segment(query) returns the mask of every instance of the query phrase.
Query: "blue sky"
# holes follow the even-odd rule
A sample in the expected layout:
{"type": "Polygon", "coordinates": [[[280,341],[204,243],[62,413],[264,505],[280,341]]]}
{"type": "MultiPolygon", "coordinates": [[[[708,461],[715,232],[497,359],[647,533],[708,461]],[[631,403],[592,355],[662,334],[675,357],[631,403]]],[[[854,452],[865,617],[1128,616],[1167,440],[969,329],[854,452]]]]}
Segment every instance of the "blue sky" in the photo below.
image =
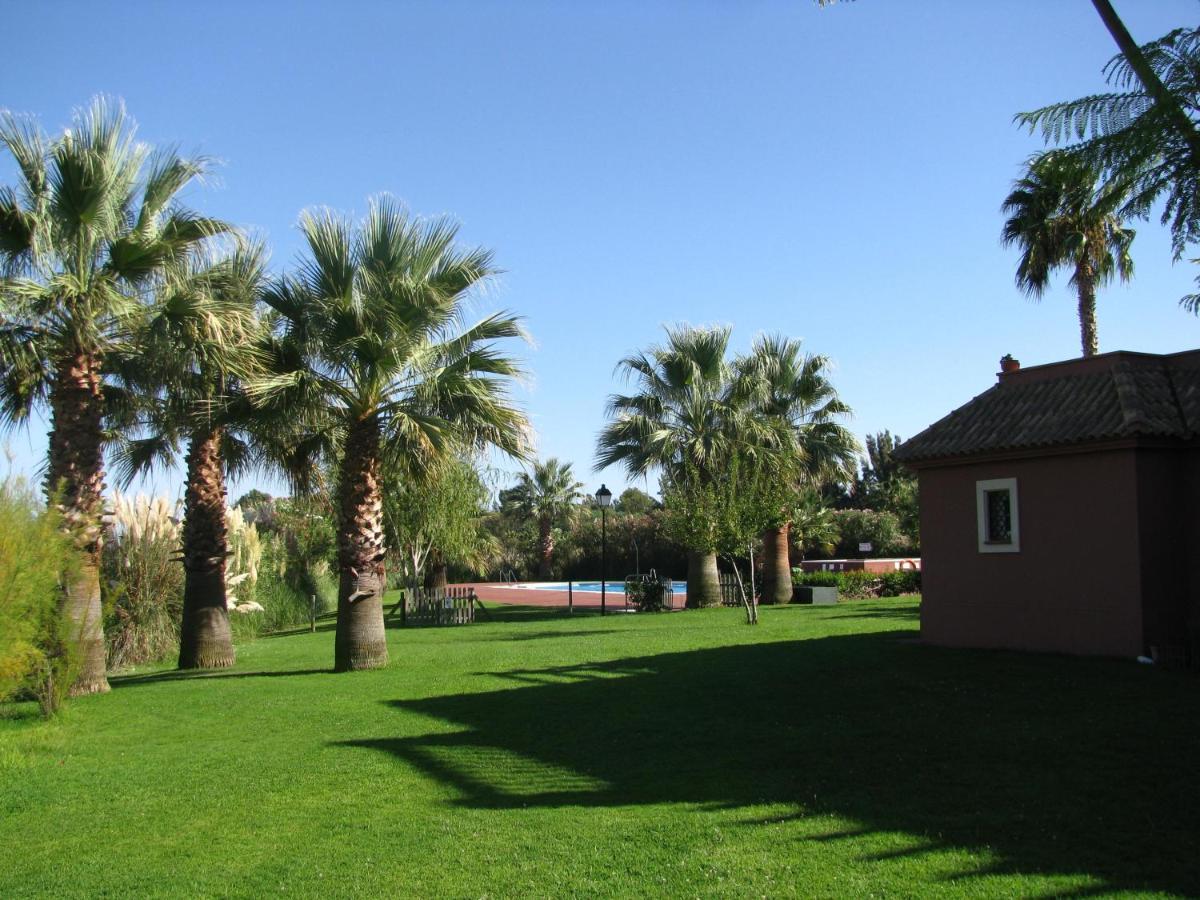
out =
{"type": "MultiPolygon", "coordinates": [[[[361,213],[370,195],[390,191],[419,213],[450,213],[462,223],[463,240],[492,247],[507,274],[478,304],[480,312],[502,307],[521,313],[537,344],[524,352],[533,378],[519,393],[539,434],[539,453],[571,460],[588,488],[628,483],[618,471],[591,473],[594,444],[619,357],[660,339],[664,323],[732,323],[738,349],[765,330],[795,336],[835,361],[834,381],[856,414],[850,424],[860,435],[887,428],[908,437],[992,384],[999,356],[1010,351],[1029,366],[1079,354],[1074,298],[1062,278],[1039,305],[1027,301],[1012,285],[1015,254],[999,246],[1000,205],[1024,158],[1042,145],[1010,122],[1014,112],[1103,90],[1101,68],[1116,50],[1088,0],[866,0],[822,10],[807,0],[784,2],[18,3],[0,5],[7,38],[0,60],[0,107],[36,114],[53,131],[96,92],[122,96],[148,142],[172,142],[222,159],[217,182],[188,196],[193,205],[266,234],[278,269],[298,252],[297,214],[312,204],[361,213]]],[[[1193,264],[1171,264],[1167,234],[1155,221],[1138,225],[1135,282],[1105,290],[1099,304],[1101,350],[1173,351],[1200,347],[1200,322],[1175,305],[1192,288],[1193,264]]],[[[1195,0],[1117,0],[1118,10],[1140,42],[1196,20],[1195,0]]],[[[10,438],[16,468],[31,471],[45,451],[44,424],[10,438]]],[[[177,496],[178,477],[162,476],[149,486],[177,496]]],[[[3,159],[0,180],[11,182],[11,163],[3,159]]]]}

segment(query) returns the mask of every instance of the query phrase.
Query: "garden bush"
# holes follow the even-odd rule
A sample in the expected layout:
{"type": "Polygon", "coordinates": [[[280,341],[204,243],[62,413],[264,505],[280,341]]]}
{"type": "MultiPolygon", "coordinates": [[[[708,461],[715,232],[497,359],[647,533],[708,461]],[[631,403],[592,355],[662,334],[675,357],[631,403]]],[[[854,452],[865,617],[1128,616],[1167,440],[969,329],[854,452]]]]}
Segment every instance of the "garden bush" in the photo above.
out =
{"type": "Polygon", "coordinates": [[[869,599],[879,596],[880,577],[875,573],[863,571],[850,571],[837,573],[839,581],[838,586],[840,599],[869,599]]]}
{"type": "Polygon", "coordinates": [[[841,599],[867,599],[879,597],[889,597],[921,592],[921,572],[914,570],[903,570],[881,573],[857,571],[833,572],[829,571],[805,572],[796,567],[793,571],[793,584],[797,586],[826,587],[837,587],[841,599]]]}
{"type": "Polygon", "coordinates": [[[312,557],[307,543],[287,529],[262,536],[254,598],[263,610],[243,615],[230,615],[235,641],[252,639],[258,635],[309,624],[313,596],[317,596],[317,615],[336,607],[337,584],[326,560],[312,557]]]}
{"type": "Polygon", "coordinates": [[[909,569],[885,573],[880,576],[881,585],[880,596],[885,597],[899,596],[905,594],[921,593],[921,571],[909,569]]]}
{"type": "Polygon", "coordinates": [[[24,693],[37,699],[45,715],[58,710],[74,678],[69,634],[65,633],[57,615],[63,574],[68,571],[74,558],[68,543],[59,530],[56,517],[41,504],[25,481],[8,477],[0,483],[0,702],[24,693]]]}
{"type": "Polygon", "coordinates": [[[792,573],[793,586],[828,587],[839,587],[838,573],[825,571],[805,572],[800,568],[793,568],[792,573]]]}
{"type": "Polygon", "coordinates": [[[666,607],[666,596],[667,586],[660,581],[634,581],[625,582],[625,589],[626,601],[641,612],[663,611],[666,607]]]}

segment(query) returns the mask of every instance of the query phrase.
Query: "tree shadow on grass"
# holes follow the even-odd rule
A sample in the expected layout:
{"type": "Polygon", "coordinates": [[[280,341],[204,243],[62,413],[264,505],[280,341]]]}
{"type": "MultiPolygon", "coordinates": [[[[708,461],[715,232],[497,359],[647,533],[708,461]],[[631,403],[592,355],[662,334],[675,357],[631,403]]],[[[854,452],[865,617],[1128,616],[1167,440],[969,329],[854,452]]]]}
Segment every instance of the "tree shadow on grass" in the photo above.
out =
{"type": "Polygon", "coordinates": [[[920,612],[919,607],[911,606],[888,608],[853,609],[852,607],[839,605],[834,612],[829,613],[827,617],[835,619],[847,618],[866,619],[894,619],[911,621],[915,626],[919,624],[920,618],[920,612]]]}
{"type": "Polygon", "coordinates": [[[514,631],[510,633],[499,634],[491,632],[474,636],[468,632],[456,639],[465,642],[486,642],[497,643],[518,642],[550,639],[594,636],[626,632],[616,629],[584,629],[576,630],[514,631]]]}
{"type": "Polygon", "coordinates": [[[332,613],[318,618],[318,623],[314,629],[307,625],[294,626],[260,635],[260,638],[268,639],[286,637],[292,637],[303,634],[333,632],[336,628],[336,614],[332,613]]]}
{"type": "Polygon", "coordinates": [[[289,677],[317,674],[332,674],[333,668],[319,669],[253,671],[206,670],[190,670],[186,671],[174,670],[140,675],[110,676],[110,685],[115,689],[173,681],[219,680],[232,679],[289,677]]]}
{"type": "MultiPolygon", "coordinates": [[[[477,607],[474,624],[499,624],[508,623],[517,624],[552,621],[559,622],[577,619],[599,617],[599,610],[584,610],[578,609],[573,613],[568,612],[566,608],[498,605],[494,606],[489,604],[481,611],[477,607]]],[[[402,624],[400,614],[385,616],[385,627],[389,629],[417,629],[455,627],[460,626],[443,626],[431,624],[402,624]]],[[[385,612],[391,607],[385,604],[385,612]]]]}
{"type": "Polygon", "coordinates": [[[1113,890],[1146,888],[1188,894],[1200,893],[1200,859],[1194,840],[1200,832],[1200,681],[1191,676],[1141,668],[1127,663],[993,652],[954,651],[913,644],[908,631],[736,646],[575,665],[494,673],[519,683],[507,690],[391,702],[392,707],[462,726],[455,733],[341,742],[343,746],[384,751],[457,788],[462,806],[500,808],[688,803],[730,809],[768,804],[790,804],[795,819],[823,813],[849,817],[867,832],[905,832],[922,838],[919,852],[950,847],[987,851],[996,862],[988,873],[1087,874],[1113,890]]]}
{"type": "Polygon", "coordinates": [[[486,615],[481,613],[477,614],[477,621],[506,622],[560,621],[569,620],[573,617],[586,617],[599,616],[599,609],[578,608],[572,613],[565,607],[523,606],[486,603],[486,615]]]}

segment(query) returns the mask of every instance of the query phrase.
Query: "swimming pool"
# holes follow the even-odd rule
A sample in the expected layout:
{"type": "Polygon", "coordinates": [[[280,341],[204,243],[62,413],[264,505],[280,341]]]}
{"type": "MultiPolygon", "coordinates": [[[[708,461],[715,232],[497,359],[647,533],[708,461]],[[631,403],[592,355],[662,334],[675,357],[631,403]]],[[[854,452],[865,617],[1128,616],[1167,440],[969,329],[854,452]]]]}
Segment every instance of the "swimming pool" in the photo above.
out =
{"type": "MultiPolygon", "coordinates": [[[[532,583],[516,583],[506,586],[514,588],[538,590],[561,591],[568,591],[568,582],[534,582],[532,583]]],[[[577,581],[572,583],[572,591],[582,593],[601,593],[601,581],[577,581]]],[[[624,580],[608,580],[606,590],[607,594],[624,594],[624,580]]],[[[674,593],[681,594],[686,593],[686,581],[673,581],[672,585],[674,593]]]]}

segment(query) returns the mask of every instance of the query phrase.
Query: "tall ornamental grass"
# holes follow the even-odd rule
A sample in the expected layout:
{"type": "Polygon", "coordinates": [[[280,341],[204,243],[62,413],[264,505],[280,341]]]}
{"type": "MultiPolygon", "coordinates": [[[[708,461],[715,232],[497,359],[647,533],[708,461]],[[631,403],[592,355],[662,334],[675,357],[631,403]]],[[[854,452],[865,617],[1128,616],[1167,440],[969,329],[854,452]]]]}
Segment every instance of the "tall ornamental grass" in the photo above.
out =
{"type": "MultiPolygon", "coordinates": [[[[116,670],[168,659],[177,653],[185,575],[180,561],[181,535],[181,506],[162,497],[132,496],[117,492],[113,497],[113,522],[104,553],[109,609],[107,635],[109,669],[116,670]]],[[[240,510],[227,510],[229,552],[226,568],[227,605],[239,636],[261,631],[264,607],[256,598],[262,547],[255,525],[246,521],[240,510]]]]}
{"type": "Polygon", "coordinates": [[[132,496],[116,492],[112,499],[112,527],[104,548],[104,572],[107,591],[107,663],[110,670],[118,670],[166,659],[178,651],[179,625],[181,619],[184,573],[178,558],[180,543],[179,505],[162,497],[132,496]]]}

